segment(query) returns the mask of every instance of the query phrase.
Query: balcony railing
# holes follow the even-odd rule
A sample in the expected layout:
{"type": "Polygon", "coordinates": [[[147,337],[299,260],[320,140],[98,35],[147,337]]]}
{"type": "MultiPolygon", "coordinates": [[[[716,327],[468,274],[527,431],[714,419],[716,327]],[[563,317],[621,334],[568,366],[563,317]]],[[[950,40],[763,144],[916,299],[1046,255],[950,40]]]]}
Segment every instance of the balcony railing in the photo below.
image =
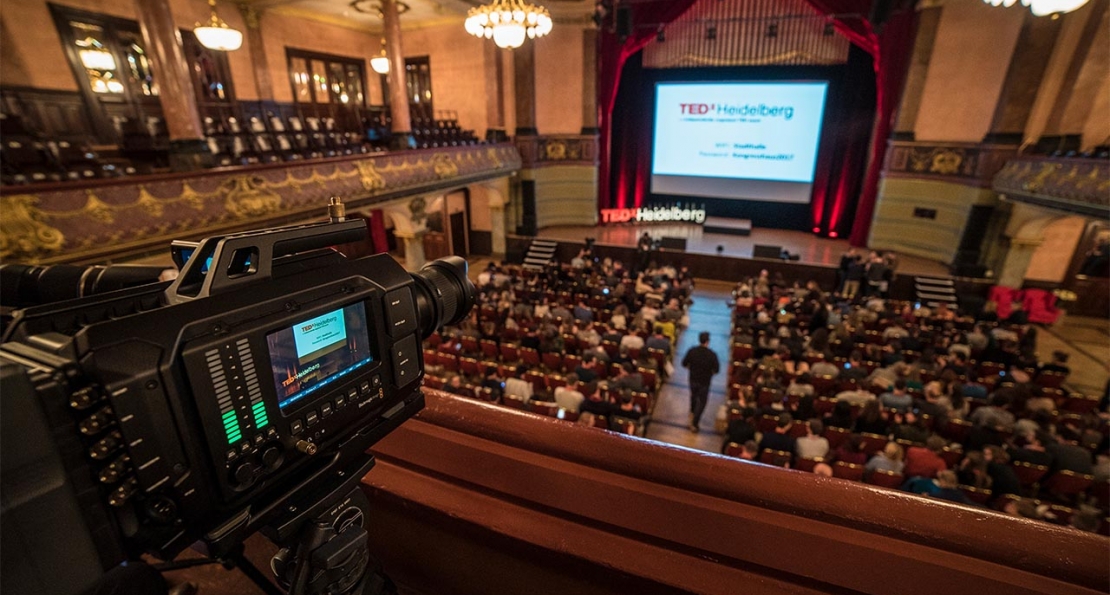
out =
{"type": "Polygon", "coordinates": [[[38,264],[99,262],[109,258],[138,254],[167,245],[172,239],[193,239],[239,229],[267,226],[309,218],[321,212],[329,196],[340,196],[353,209],[408,196],[460,187],[475,182],[505,176],[521,168],[519,151],[510,144],[462,146],[207,170],[193,172],[68,183],[0,187],[0,260],[38,264]]]}
{"type": "Polygon", "coordinates": [[[1089,216],[1104,218],[1110,213],[1110,160],[1054,157],[1016,157],[1009,159],[993,180],[993,189],[1013,200],[1089,216]]]}

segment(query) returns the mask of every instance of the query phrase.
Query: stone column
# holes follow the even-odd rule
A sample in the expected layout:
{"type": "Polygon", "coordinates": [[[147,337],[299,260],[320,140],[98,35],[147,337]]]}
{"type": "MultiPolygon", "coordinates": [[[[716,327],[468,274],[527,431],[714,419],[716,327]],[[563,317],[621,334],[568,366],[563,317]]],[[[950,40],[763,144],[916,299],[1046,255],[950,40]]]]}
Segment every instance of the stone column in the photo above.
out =
{"type": "Polygon", "coordinates": [[[259,100],[270,101],[274,100],[273,86],[264,44],[260,26],[261,13],[251,5],[239,4],[239,10],[241,11],[246,28],[245,34],[251,58],[251,63],[259,100]]]}
{"type": "Polygon", "coordinates": [[[424,244],[424,238],[427,232],[426,228],[409,232],[401,231],[395,231],[395,237],[403,240],[405,253],[405,267],[410,271],[417,271],[426,263],[424,244]]]}
{"type": "Polygon", "coordinates": [[[997,284],[1003,286],[1017,289],[1021,288],[1032,257],[1038,247],[1042,244],[1044,240],[1021,239],[1015,238],[1010,240],[1010,246],[1000,271],[997,277],[997,284]]]}
{"type": "Polygon", "coordinates": [[[506,253],[507,245],[506,241],[505,208],[504,204],[494,204],[491,202],[490,206],[491,228],[491,243],[493,255],[502,256],[506,253]]]}
{"type": "Polygon", "coordinates": [[[526,42],[519,48],[513,49],[516,124],[515,136],[534,136],[538,134],[536,127],[535,104],[536,93],[535,86],[535,77],[534,42],[526,42]]]}
{"type": "Polygon", "coordinates": [[[596,28],[591,27],[583,30],[583,52],[584,56],[583,69],[583,123],[581,134],[586,135],[595,135],[599,134],[598,125],[597,96],[597,72],[598,50],[597,46],[598,32],[596,28]]]}
{"type": "Polygon", "coordinates": [[[942,6],[939,2],[923,3],[919,12],[917,30],[912,54],[903,90],[901,104],[897,112],[897,117],[892,135],[899,140],[913,140],[916,120],[932,54],[941,14],[942,6]]]}
{"type": "MultiPolygon", "coordinates": [[[[383,16],[387,55],[390,61],[390,72],[388,78],[390,105],[392,124],[391,148],[395,150],[412,149],[416,146],[412,133],[411,118],[407,93],[402,37],[397,0],[381,0],[381,11],[383,16]]],[[[421,260],[423,260],[423,249],[421,244],[421,260]]]]}
{"type": "Polygon", "coordinates": [[[205,140],[195,93],[184,52],[179,31],[175,24],[168,0],[136,0],[135,5],[138,13],[142,36],[154,69],[155,79],[159,89],[159,98],[170,139],[170,167],[176,171],[187,171],[209,167],[213,164],[212,156],[205,140]]]}

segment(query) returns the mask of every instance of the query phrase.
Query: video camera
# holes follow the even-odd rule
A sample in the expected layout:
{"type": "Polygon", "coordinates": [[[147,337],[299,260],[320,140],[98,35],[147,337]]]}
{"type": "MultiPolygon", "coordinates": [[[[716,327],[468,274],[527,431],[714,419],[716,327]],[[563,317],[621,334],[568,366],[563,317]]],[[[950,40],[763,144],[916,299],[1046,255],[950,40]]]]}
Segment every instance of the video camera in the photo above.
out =
{"type": "Polygon", "coordinates": [[[4,507],[4,592],[81,593],[106,570],[146,553],[168,561],[198,540],[212,559],[244,563],[241,543],[258,530],[285,549],[272,565],[289,592],[352,592],[365,564],[364,498],[357,484],[374,463],[367,449],[423,407],[421,340],[441,326],[460,322],[470,311],[477,297],[464,260],[456,256],[434,261],[410,276],[389,254],[351,260],[326,247],[365,239],[365,222],[344,220],[341,210],[330,222],[254,231],[173,246],[181,270],[177,279],[16,311],[0,346],[4,507]]]}

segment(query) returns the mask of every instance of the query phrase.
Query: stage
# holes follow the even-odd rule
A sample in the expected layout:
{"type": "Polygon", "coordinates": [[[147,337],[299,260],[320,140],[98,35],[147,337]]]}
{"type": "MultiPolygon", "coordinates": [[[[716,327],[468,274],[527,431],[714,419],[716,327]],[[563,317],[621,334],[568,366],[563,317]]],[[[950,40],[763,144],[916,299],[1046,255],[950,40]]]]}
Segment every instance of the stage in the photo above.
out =
{"type": "MultiPolygon", "coordinates": [[[[799,263],[824,266],[838,266],[840,257],[851,247],[846,239],[834,239],[818,237],[808,232],[753,227],[750,234],[746,236],[705,232],[702,226],[688,223],[671,224],[616,225],[591,227],[585,226],[570,226],[550,227],[540,230],[537,237],[543,239],[582,242],[588,237],[596,238],[597,244],[634,247],[642,233],[646,231],[654,238],[667,237],[681,237],[687,240],[686,251],[690,253],[712,255],[718,254],[717,247],[724,246],[721,255],[736,258],[752,258],[755,245],[779,246],[793,254],[799,254],[799,263]]],[[[948,277],[948,270],[945,264],[914,256],[898,254],[898,274],[948,277]]]]}

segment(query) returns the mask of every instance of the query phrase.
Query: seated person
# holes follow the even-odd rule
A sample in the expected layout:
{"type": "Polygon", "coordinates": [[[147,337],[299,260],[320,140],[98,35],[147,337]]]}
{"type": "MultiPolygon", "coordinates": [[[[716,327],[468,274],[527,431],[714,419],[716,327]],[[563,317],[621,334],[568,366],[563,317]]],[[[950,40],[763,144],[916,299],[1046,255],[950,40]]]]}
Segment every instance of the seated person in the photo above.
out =
{"type": "Polygon", "coordinates": [[[609,421],[611,425],[615,425],[615,421],[621,419],[628,420],[638,424],[643,414],[638,407],[634,403],[631,391],[622,389],[617,406],[611,409],[609,413],[609,421]]]}
{"type": "Polygon", "coordinates": [[[1040,373],[1047,372],[1052,372],[1067,375],[1070,373],[1070,369],[1066,364],[1070,354],[1059,350],[1053,351],[1053,358],[1052,362],[1041,366],[1039,370],[1040,373]]]}
{"type": "Polygon", "coordinates": [[[612,389],[628,389],[632,391],[644,391],[644,385],[643,378],[632,363],[626,362],[620,369],[618,376],[614,379],[610,381],[609,386],[612,389]]]}
{"type": "Polygon", "coordinates": [[[442,390],[448,393],[457,395],[462,394],[463,385],[461,375],[455,374],[450,377],[447,383],[443,386],[442,390]]]}
{"type": "Polygon", "coordinates": [[[1024,446],[1011,452],[1011,459],[1015,462],[1023,462],[1052,468],[1054,461],[1053,456],[1047,451],[1046,446],[1055,442],[1054,438],[1044,430],[1039,429],[1031,434],[1023,437],[1018,437],[1015,442],[1024,446]]]}
{"type": "Polygon", "coordinates": [[[885,393],[880,396],[880,401],[883,407],[887,408],[899,413],[905,413],[911,409],[913,404],[913,398],[907,393],[906,379],[899,378],[895,382],[891,391],[885,393]]]}
{"type": "Polygon", "coordinates": [[[806,423],[807,431],[807,435],[796,440],[795,451],[796,455],[800,458],[812,459],[823,458],[828,454],[829,448],[828,440],[822,436],[824,429],[823,423],[817,419],[811,419],[806,423]]]}
{"type": "Polygon", "coordinates": [[[870,473],[878,470],[882,470],[897,473],[902,473],[904,466],[904,451],[900,445],[893,441],[888,443],[881,452],[875,454],[867,463],[865,468],[865,472],[870,473]]]}
{"type": "Polygon", "coordinates": [[[734,443],[743,444],[756,438],[756,428],[750,421],[755,415],[755,410],[749,407],[744,409],[740,417],[729,422],[726,432],[726,436],[722,446],[722,453],[725,452],[729,443],[734,443]]]}
{"type": "Polygon", "coordinates": [[[853,434],[835,451],[833,457],[836,461],[840,461],[851,464],[864,465],[867,463],[867,456],[863,451],[863,441],[861,437],[853,434]]]}
{"type": "Polygon", "coordinates": [[[853,428],[853,432],[858,433],[865,433],[886,436],[888,432],[888,422],[883,416],[881,407],[878,400],[873,399],[865,404],[859,416],[855,421],[853,428]]]}
{"type": "Polygon", "coordinates": [[[592,382],[598,378],[597,368],[598,364],[594,353],[588,351],[583,354],[581,363],[573,372],[581,382],[586,383],[592,382]]]}
{"type": "Polygon", "coordinates": [[[845,401],[838,401],[835,405],[833,411],[823,420],[825,427],[834,427],[844,429],[850,429],[853,425],[854,421],[851,414],[851,404],[845,401]]]}
{"type": "Polygon", "coordinates": [[[505,382],[498,374],[498,370],[496,366],[486,366],[485,371],[485,377],[482,382],[482,387],[491,389],[491,395],[494,400],[499,400],[504,392],[505,382]]]}
{"type": "Polygon", "coordinates": [[[773,432],[768,432],[764,434],[759,444],[759,451],[769,450],[782,451],[793,454],[796,448],[796,439],[789,435],[790,427],[793,422],[792,416],[788,413],[783,413],[779,415],[776,427],[773,432]]]}
{"type": "Polygon", "coordinates": [[[945,439],[934,435],[926,439],[926,447],[911,447],[906,451],[904,474],[908,477],[916,477],[935,478],[938,472],[946,470],[948,465],[940,455],[946,445],[945,439]]]}
{"type": "Polygon", "coordinates": [[[554,389],[554,397],[556,404],[567,411],[578,412],[581,405],[585,397],[579,389],[579,378],[574,374],[570,374],[565,378],[567,385],[554,389]]]}
{"type": "Polygon", "coordinates": [[[529,370],[526,366],[518,366],[517,373],[517,377],[509,377],[505,381],[504,395],[510,395],[520,397],[527,401],[532,399],[534,389],[532,384],[519,377],[529,370]]]}

